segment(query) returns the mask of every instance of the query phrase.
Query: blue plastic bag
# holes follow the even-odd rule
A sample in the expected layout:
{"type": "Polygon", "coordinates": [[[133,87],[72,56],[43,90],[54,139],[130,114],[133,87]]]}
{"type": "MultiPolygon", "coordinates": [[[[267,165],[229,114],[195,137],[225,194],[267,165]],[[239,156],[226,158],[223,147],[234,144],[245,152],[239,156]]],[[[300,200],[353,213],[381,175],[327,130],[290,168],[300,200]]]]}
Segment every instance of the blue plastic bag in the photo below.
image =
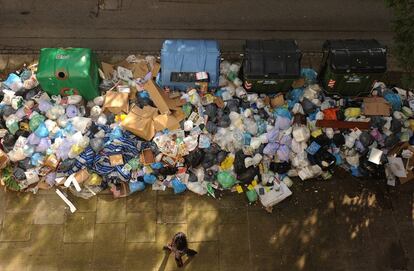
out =
{"type": "Polygon", "coordinates": [[[317,72],[314,70],[310,68],[302,68],[301,71],[301,77],[304,77],[306,82],[309,84],[312,84],[316,82],[317,78],[317,72]]]}
{"type": "Polygon", "coordinates": [[[155,183],[157,179],[156,176],[155,176],[151,174],[145,174],[144,177],[144,182],[148,184],[153,184],[155,183]]]}
{"type": "Polygon", "coordinates": [[[284,117],[290,119],[292,119],[292,116],[290,112],[287,108],[283,107],[278,107],[278,109],[277,107],[273,113],[275,117],[279,116],[284,117]]]}
{"type": "Polygon", "coordinates": [[[177,194],[184,192],[186,189],[186,185],[181,182],[178,178],[174,178],[172,181],[172,186],[174,190],[174,193],[177,194]]]}
{"type": "Polygon", "coordinates": [[[145,183],[141,181],[136,181],[138,182],[129,182],[130,193],[132,194],[133,193],[139,191],[141,191],[145,190],[145,183]]]}
{"type": "Polygon", "coordinates": [[[401,99],[399,95],[390,91],[388,91],[388,92],[384,94],[384,99],[386,100],[391,104],[393,112],[394,111],[401,111],[402,104],[401,99]]]}

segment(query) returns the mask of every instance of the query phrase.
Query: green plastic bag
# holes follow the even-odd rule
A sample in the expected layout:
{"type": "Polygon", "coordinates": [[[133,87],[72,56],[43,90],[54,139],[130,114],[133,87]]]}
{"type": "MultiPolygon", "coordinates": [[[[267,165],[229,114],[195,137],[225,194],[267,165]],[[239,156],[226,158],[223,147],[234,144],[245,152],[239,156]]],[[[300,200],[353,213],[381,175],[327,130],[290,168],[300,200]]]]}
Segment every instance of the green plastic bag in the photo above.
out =
{"type": "Polygon", "coordinates": [[[227,171],[223,171],[218,173],[217,178],[218,182],[220,183],[223,188],[228,189],[232,187],[236,182],[236,181],[235,177],[228,172],[227,171]]]}
{"type": "Polygon", "coordinates": [[[251,189],[253,190],[248,190],[246,193],[247,199],[248,197],[249,202],[252,202],[250,203],[257,201],[258,197],[258,196],[255,189],[251,189]]]}

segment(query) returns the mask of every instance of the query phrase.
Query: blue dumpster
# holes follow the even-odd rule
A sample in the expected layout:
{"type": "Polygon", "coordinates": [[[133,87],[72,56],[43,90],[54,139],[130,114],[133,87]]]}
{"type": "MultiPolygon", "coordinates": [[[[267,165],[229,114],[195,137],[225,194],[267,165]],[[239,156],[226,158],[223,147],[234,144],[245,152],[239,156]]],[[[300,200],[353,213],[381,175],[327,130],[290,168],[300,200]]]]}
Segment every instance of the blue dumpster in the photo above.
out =
{"type": "Polygon", "coordinates": [[[173,89],[185,90],[189,87],[195,87],[197,82],[208,82],[208,87],[213,88],[218,87],[219,79],[220,51],[218,42],[213,40],[166,40],[163,44],[161,52],[161,75],[160,82],[161,86],[169,87],[173,89]]]}

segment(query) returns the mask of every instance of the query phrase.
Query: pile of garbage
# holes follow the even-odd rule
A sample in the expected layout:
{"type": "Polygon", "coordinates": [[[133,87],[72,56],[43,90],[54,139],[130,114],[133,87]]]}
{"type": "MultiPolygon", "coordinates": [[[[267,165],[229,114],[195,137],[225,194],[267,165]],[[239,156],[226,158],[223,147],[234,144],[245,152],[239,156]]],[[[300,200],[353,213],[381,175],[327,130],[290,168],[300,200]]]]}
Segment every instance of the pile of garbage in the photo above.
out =
{"type": "Polygon", "coordinates": [[[156,81],[160,66],[155,57],[130,57],[116,65],[102,63],[100,74],[102,80],[100,85],[101,95],[87,103],[80,95],[50,96],[40,88],[36,79],[36,63],[12,73],[0,84],[0,136],[1,140],[0,163],[2,183],[10,190],[36,193],[40,189],[55,188],[57,193],[76,211],[62,191],[68,191],[81,198],[90,198],[108,187],[115,197],[124,197],[144,189],[164,190],[170,187],[178,194],[188,190],[198,194],[219,197],[223,189],[245,194],[249,202],[260,201],[265,207],[269,208],[291,195],[292,178],[297,177],[302,181],[318,178],[326,180],[332,177],[333,171],[338,166],[345,168],[354,176],[382,179],[394,186],[398,178],[401,184],[413,179],[414,127],[414,94],[398,88],[388,88],[381,82],[374,86],[371,97],[353,99],[328,97],[317,83],[317,73],[311,69],[302,69],[301,78],[293,83],[292,90],[285,94],[269,95],[246,91],[239,77],[240,64],[221,61],[219,89],[209,89],[207,83],[200,83],[198,87],[179,92],[160,88],[156,81]]]}

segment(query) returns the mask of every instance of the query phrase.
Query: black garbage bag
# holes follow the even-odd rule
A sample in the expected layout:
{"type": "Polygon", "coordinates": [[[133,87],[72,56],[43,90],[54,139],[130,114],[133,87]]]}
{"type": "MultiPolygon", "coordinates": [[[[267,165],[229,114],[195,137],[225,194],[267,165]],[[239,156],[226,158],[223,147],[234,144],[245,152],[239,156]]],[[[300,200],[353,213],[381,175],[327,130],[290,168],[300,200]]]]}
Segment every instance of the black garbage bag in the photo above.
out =
{"type": "Polygon", "coordinates": [[[226,103],[226,109],[228,109],[230,113],[231,112],[239,112],[239,100],[237,99],[230,99],[232,100],[227,100],[226,103]]]}
{"type": "Polygon", "coordinates": [[[285,162],[287,161],[278,163],[274,162],[270,163],[269,168],[272,171],[280,174],[284,174],[288,172],[291,168],[291,166],[290,162],[285,162]]]}
{"type": "Polygon", "coordinates": [[[208,121],[206,125],[206,128],[209,133],[213,135],[216,133],[217,133],[217,129],[218,129],[217,125],[213,122],[212,121],[208,121]]]}
{"type": "Polygon", "coordinates": [[[394,134],[390,134],[392,135],[387,136],[384,141],[384,144],[386,148],[391,148],[399,142],[400,142],[399,138],[394,134]]]}
{"type": "Polygon", "coordinates": [[[219,151],[216,156],[217,162],[217,164],[219,164],[223,162],[226,158],[228,154],[227,152],[223,151],[219,151]]]}
{"type": "Polygon", "coordinates": [[[207,153],[217,154],[221,149],[220,148],[216,143],[212,143],[209,148],[204,149],[204,152],[207,153]]]}
{"type": "Polygon", "coordinates": [[[204,180],[205,181],[210,182],[214,182],[216,179],[216,172],[212,170],[208,169],[205,171],[204,180]]]}
{"type": "Polygon", "coordinates": [[[189,168],[193,167],[194,168],[199,166],[203,160],[204,158],[205,153],[201,150],[200,149],[196,149],[188,154],[189,155],[185,156],[185,163],[189,168]]]}
{"type": "Polygon", "coordinates": [[[306,115],[307,113],[308,115],[314,112],[317,108],[318,107],[309,100],[310,99],[304,98],[301,103],[303,109],[306,115]]]}
{"type": "Polygon", "coordinates": [[[216,104],[209,104],[205,106],[204,110],[205,110],[204,112],[208,117],[209,120],[214,121],[216,120],[217,116],[217,114],[218,108],[216,104]]]}
{"type": "Polygon", "coordinates": [[[25,172],[22,168],[16,167],[13,172],[13,177],[14,175],[15,179],[20,180],[25,180],[26,178],[25,172]]]}
{"type": "Polygon", "coordinates": [[[246,157],[242,150],[240,150],[235,153],[234,165],[233,163],[235,173],[238,175],[242,173],[246,170],[246,168],[244,164],[244,161],[246,157]]]}
{"type": "Polygon", "coordinates": [[[5,105],[0,112],[1,114],[1,116],[7,117],[15,113],[16,111],[13,107],[9,105],[5,105]]]}
{"type": "Polygon", "coordinates": [[[324,134],[323,134],[319,136],[314,139],[315,142],[320,146],[321,146],[322,149],[325,149],[329,147],[332,141],[324,134]]]}
{"type": "Polygon", "coordinates": [[[387,121],[382,117],[378,116],[371,116],[371,126],[374,128],[378,128],[376,129],[382,130],[387,121]]]}
{"type": "Polygon", "coordinates": [[[231,121],[228,115],[225,115],[223,116],[219,118],[218,117],[217,126],[219,127],[226,128],[230,126],[231,122],[231,121]]]}
{"type": "Polygon", "coordinates": [[[59,164],[58,169],[59,172],[64,172],[69,170],[73,168],[77,160],[75,159],[69,159],[69,158],[64,160],[59,164]]]}
{"type": "Polygon", "coordinates": [[[363,132],[362,132],[359,138],[359,140],[364,147],[368,147],[369,146],[373,143],[374,139],[371,134],[365,131],[363,132]]]}
{"type": "Polygon", "coordinates": [[[16,131],[15,135],[17,138],[21,136],[24,137],[28,138],[27,137],[31,134],[30,133],[29,131],[25,131],[20,129],[16,131]]]}
{"type": "Polygon", "coordinates": [[[335,166],[336,162],[336,159],[334,155],[329,152],[325,150],[319,150],[314,156],[316,164],[317,164],[325,171],[331,169],[335,166]]]}
{"type": "Polygon", "coordinates": [[[359,171],[361,175],[373,178],[380,180],[385,180],[386,178],[385,173],[385,169],[383,165],[378,165],[373,163],[368,160],[367,156],[362,157],[362,155],[359,164],[359,171]]]}
{"type": "Polygon", "coordinates": [[[30,158],[26,158],[18,162],[18,167],[19,167],[26,171],[34,166],[31,165],[31,160],[30,158]]]}
{"type": "Polygon", "coordinates": [[[394,133],[400,133],[403,125],[401,121],[397,119],[393,118],[391,121],[391,126],[390,130],[394,133]]]}
{"type": "Polygon", "coordinates": [[[159,175],[161,175],[165,177],[166,176],[173,175],[177,173],[178,169],[179,168],[173,167],[163,167],[159,169],[158,170],[159,175]]]}
{"type": "Polygon", "coordinates": [[[26,101],[31,99],[36,96],[39,92],[40,91],[40,87],[36,87],[32,89],[27,91],[26,92],[24,96],[24,98],[26,101]]]}
{"type": "Polygon", "coordinates": [[[205,154],[202,160],[201,165],[202,167],[206,169],[211,167],[216,164],[216,155],[213,153],[205,153],[205,154]]]}
{"type": "MultiPolygon", "coordinates": [[[[240,108],[241,106],[244,110],[245,109],[251,108],[251,105],[249,101],[245,99],[243,99],[240,104],[240,108]]],[[[260,114],[260,109],[259,111],[259,116],[260,114]]],[[[264,109],[263,111],[265,111],[264,109]]],[[[263,118],[265,118],[264,116],[263,118]]]]}
{"type": "Polygon", "coordinates": [[[10,152],[13,148],[17,139],[17,137],[11,134],[7,133],[3,138],[2,143],[3,147],[6,152],[10,152]]]}
{"type": "Polygon", "coordinates": [[[260,174],[259,168],[258,167],[250,166],[243,172],[239,174],[237,174],[237,180],[244,184],[246,184],[250,183],[254,180],[255,176],[259,176],[260,174]]]}
{"type": "Polygon", "coordinates": [[[345,138],[343,134],[341,133],[336,133],[335,135],[334,133],[333,139],[333,143],[338,147],[340,147],[344,145],[345,143],[345,138]]]}

